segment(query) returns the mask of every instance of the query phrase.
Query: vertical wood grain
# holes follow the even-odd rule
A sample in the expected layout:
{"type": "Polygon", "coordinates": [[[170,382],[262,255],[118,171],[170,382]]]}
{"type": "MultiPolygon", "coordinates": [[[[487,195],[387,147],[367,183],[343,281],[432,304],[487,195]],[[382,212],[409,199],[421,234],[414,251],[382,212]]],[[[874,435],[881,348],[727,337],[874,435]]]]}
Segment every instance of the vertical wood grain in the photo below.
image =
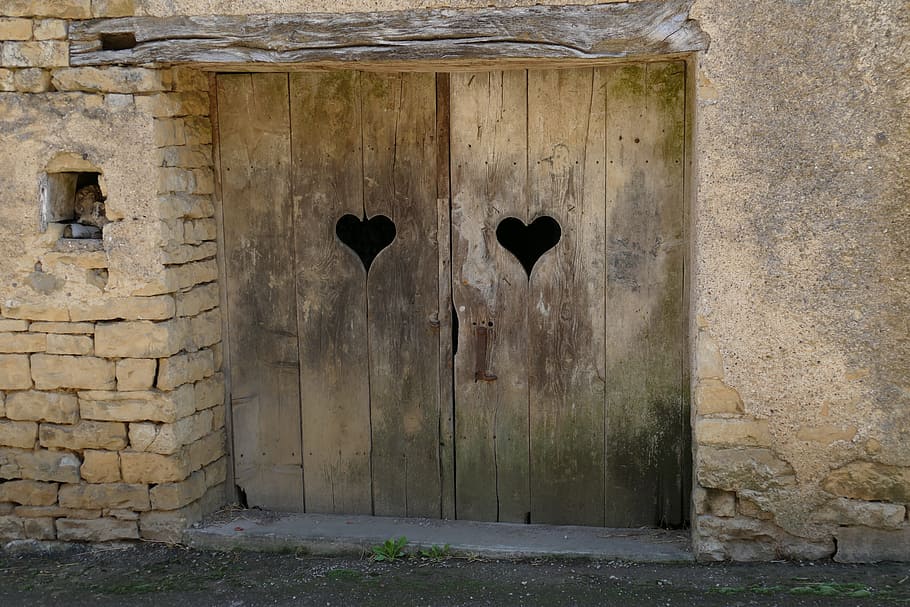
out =
{"type": "Polygon", "coordinates": [[[684,521],[682,469],[686,462],[688,415],[685,396],[684,221],[685,63],[667,62],[604,68],[607,81],[607,365],[606,525],[610,526],[677,525],[684,521]]]}
{"type": "Polygon", "coordinates": [[[524,217],[527,212],[527,135],[526,96],[527,84],[525,71],[451,74],[451,118],[453,297],[459,324],[455,372],[456,493],[458,518],[480,520],[524,522],[529,515],[528,439],[527,328],[526,318],[527,278],[521,265],[496,242],[496,225],[506,216],[524,217]]]}
{"type": "Polygon", "coordinates": [[[368,218],[382,214],[392,219],[397,227],[394,242],[377,256],[367,275],[368,304],[370,397],[372,433],[372,477],[375,515],[440,517],[439,407],[438,394],[439,353],[438,293],[435,77],[433,73],[364,73],[360,75],[363,113],[364,204],[368,218]]]}
{"type": "Polygon", "coordinates": [[[217,82],[226,279],[232,372],[232,413],[236,482],[245,495],[248,505],[283,510],[302,510],[304,505],[301,457],[296,303],[293,248],[280,245],[295,241],[290,179],[291,161],[287,74],[219,75],[217,82]]]}
{"type": "Polygon", "coordinates": [[[307,512],[372,513],[370,453],[371,449],[365,270],[359,256],[335,237],[336,220],[348,213],[361,217],[364,213],[361,132],[360,74],[356,72],[300,73],[290,75],[292,140],[294,155],[293,178],[297,238],[285,241],[282,251],[296,251],[296,267],[300,340],[300,375],[307,512]]]}
{"type": "Polygon", "coordinates": [[[530,70],[528,72],[528,169],[530,185],[529,221],[546,214],[560,222],[561,241],[539,259],[531,274],[528,299],[530,411],[531,504],[532,523],[603,525],[604,515],[604,353],[605,349],[604,272],[604,91],[599,69],[530,70]]]}

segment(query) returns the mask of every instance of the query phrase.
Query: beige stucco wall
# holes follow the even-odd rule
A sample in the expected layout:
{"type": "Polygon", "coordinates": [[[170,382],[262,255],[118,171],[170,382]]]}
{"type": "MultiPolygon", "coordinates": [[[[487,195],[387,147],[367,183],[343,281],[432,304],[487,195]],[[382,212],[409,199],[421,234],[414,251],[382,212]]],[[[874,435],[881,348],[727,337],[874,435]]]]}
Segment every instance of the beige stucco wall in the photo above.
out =
{"type": "MultiPolygon", "coordinates": [[[[910,303],[910,128],[910,5],[900,0],[730,2],[726,0],[696,0],[691,15],[711,37],[711,49],[692,60],[695,107],[691,279],[692,352],[695,442],[694,539],[700,558],[836,557],[843,561],[910,557],[910,303]]],[[[0,195],[6,219],[0,226],[0,333],[34,334],[42,320],[74,310],[96,317],[78,324],[84,344],[101,345],[101,373],[147,359],[155,372],[141,392],[174,406],[189,385],[196,398],[170,421],[150,420],[148,410],[136,408],[108,449],[86,448],[73,438],[63,452],[77,456],[83,474],[65,471],[27,486],[0,484],[0,534],[66,538],[157,537],[163,521],[176,526],[199,516],[202,493],[225,480],[219,440],[224,412],[211,387],[220,381],[220,333],[214,330],[213,219],[206,176],[210,139],[186,136],[188,125],[205,125],[205,80],[188,72],[66,73],[66,60],[43,58],[37,66],[0,64],[0,163],[0,195]],[[57,150],[80,153],[102,170],[116,222],[107,228],[104,255],[63,260],[53,255],[54,235],[37,232],[37,187],[42,169],[57,150]],[[175,432],[180,422],[184,436],[156,464],[177,466],[179,473],[169,476],[154,467],[126,475],[123,462],[137,462],[149,430],[175,432]],[[49,496],[94,484],[98,509],[67,510],[49,496]],[[158,339],[148,354],[111,349],[110,335],[121,330],[132,339],[158,339]],[[39,293],[29,284],[37,262],[62,282],[49,293],[39,293]],[[84,302],[118,302],[118,316],[85,310],[84,302]],[[96,450],[118,454],[99,477],[96,450]],[[95,264],[110,272],[106,287],[88,274],[95,264]],[[144,513],[144,531],[126,511],[144,513]],[[208,454],[191,447],[208,435],[208,454]],[[216,405],[214,419],[205,418],[205,408],[216,405]],[[101,523],[78,522],[96,513],[101,523]],[[187,310],[203,319],[191,325],[187,310]],[[210,333],[201,344],[192,335],[210,333]]],[[[6,9],[15,19],[80,18],[134,14],[151,16],[405,9],[429,6],[488,6],[487,2],[420,3],[395,1],[201,0],[12,0],[6,9]]],[[[38,451],[55,441],[41,433],[42,420],[4,418],[12,394],[20,391],[79,396],[77,407],[91,417],[100,395],[65,386],[51,392],[0,379],[0,438],[13,436],[18,447],[0,447],[0,479],[24,479],[21,444],[33,435],[38,451]]],[[[19,373],[22,363],[49,354],[47,340],[0,335],[0,349],[11,343],[0,362],[19,373]]],[[[137,392],[124,372],[123,392],[137,392]]]]}
{"type": "MultiPolygon", "coordinates": [[[[757,499],[777,524],[793,534],[810,538],[838,535],[841,550],[849,550],[858,533],[836,528],[856,521],[829,513],[832,495],[821,488],[830,471],[857,459],[904,467],[910,463],[910,299],[910,182],[910,128],[910,63],[910,5],[901,0],[837,2],[731,2],[698,0],[691,14],[712,38],[711,49],[699,59],[696,198],[693,210],[694,234],[693,310],[702,336],[712,339],[723,354],[725,382],[740,393],[746,413],[768,422],[772,452],[794,468],[796,483],[760,493],[757,499]]],[[[887,489],[888,482],[906,482],[906,471],[877,466],[878,480],[865,475],[866,491],[847,481],[832,493],[901,504],[910,499],[907,489],[887,489]]],[[[890,542],[907,542],[907,533],[892,535],[890,542]]],[[[843,508],[864,508],[854,500],[843,508]]]]}

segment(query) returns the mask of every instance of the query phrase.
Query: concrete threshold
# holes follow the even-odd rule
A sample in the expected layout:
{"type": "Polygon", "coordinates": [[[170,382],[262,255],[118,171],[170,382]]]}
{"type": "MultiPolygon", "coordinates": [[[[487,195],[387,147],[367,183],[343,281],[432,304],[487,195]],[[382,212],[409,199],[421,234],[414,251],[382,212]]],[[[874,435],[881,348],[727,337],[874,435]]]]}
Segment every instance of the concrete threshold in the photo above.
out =
{"type": "Polygon", "coordinates": [[[225,511],[185,532],[185,543],[197,548],[226,551],[235,549],[293,551],[316,555],[369,555],[372,547],[391,538],[407,537],[407,552],[449,544],[452,556],[473,556],[495,558],[527,558],[556,557],[638,562],[690,562],[695,560],[688,546],[688,532],[656,529],[612,529],[595,527],[497,523],[429,519],[287,513],[251,509],[225,511]]]}

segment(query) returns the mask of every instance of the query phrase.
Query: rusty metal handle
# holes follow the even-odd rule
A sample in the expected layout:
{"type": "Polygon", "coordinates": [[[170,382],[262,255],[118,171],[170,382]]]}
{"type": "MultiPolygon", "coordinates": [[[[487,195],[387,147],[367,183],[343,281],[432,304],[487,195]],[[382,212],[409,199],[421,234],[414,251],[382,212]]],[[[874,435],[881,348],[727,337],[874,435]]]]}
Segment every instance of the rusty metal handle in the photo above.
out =
{"type": "Polygon", "coordinates": [[[475,346],[475,371],[474,378],[475,382],[480,381],[484,381],[491,382],[496,380],[497,376],[489,372],[488,367],[489,354],[488,351],[493,329],[486,326],[481,325],[474,327],[475,346]]]}

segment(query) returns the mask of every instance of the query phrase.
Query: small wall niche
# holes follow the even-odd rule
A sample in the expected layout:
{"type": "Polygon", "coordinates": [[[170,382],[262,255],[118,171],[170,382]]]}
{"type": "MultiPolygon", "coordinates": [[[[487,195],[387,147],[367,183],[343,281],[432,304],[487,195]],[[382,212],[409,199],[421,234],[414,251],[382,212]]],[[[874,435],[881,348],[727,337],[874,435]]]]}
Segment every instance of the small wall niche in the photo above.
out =
{"type": "Polygon", "coordinates": [[[105,197],[102,188],[101,172],[93,167],[88,170],[67,170],[45,173],[42,178],[40,190],[40,210],[39,229],[44,233],[50,224],[63,224],[62,239],[98,241],[102,239],[104,225],[109,223],[105,211],[105,197]]]}

